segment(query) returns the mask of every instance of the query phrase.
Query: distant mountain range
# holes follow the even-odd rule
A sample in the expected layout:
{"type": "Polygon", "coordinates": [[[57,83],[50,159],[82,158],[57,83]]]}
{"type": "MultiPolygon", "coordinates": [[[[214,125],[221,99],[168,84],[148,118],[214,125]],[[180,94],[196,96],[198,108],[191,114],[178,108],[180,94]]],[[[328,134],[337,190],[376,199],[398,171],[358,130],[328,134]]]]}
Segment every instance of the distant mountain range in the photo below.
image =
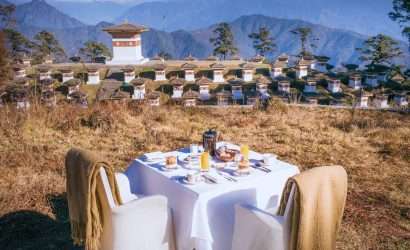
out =
{"type": "Polygon", "coordinates": [[[402,39],[399,26],[388,18],[388,13],[392,8],[392,0],[386,0],[276,0],[182,0],[180,1],[156,2],[143,3],[135,6],[116,19],[117,23],[127,19],[131,22],[141,23],[161,30],[170,31],[179,29],[192,30],[204,27],[223,21],[231,22],[241,16],[259,14],[272,17],[303,20],[329,27],[345,29],[354,31],[368,35],[374,35],[378,33],[382,33],[390,35],[397,38],[402,39]]]}
{"type": "MultiPolygon", "coordinates": [[[[125,20],[142,24],[164,31],[173,31],[181,29],[192,30],[209,26],[222,21],[230,22],[242,16],[258,14],[273,17],[289,19],[299,19],[329,27],[349,30],[368,35],[383,33],[402,40],[399,25],[388,18],[388,13],[392,8],[392,0],[285,0],[176,0],[127,0],[123,1],[113,0],[47,0],[48,3],[64,13],[79,20],[84,23],[94,25],[102,21],[106,21],[119,23],[125,20]]],[[[24,3],[31,0],[8,0],[16,4],[24,3]]]]}
{"type": "Polygon", "coordinates": [[[15,17],[17,24],[21,24],[33,26],[33,27],[50,28],[62,29],[83,27],[84,24],[76,19],[62,13],[54,7],[50,5],[43,0],[34,0],[31,2],[25,3],[17,6],[15,13],[15,17]]]}
{"type": "MultiPolygon", "coordinates": [[[[264,26],[268,27],[277,44],[277,50],[274,55],[275,56],[281,53],[295,54],[300,50],[299,39],[294,35],[289,30],[302,26],[311,27],[315,36],[319,39],[314,50],[315,54],[328,56],[332,58],[331,64],[347,63],[358,63],[358,57],[356,48],[361,46],[367,36],[345,30],[335,29],[298,20],[279,19],[260,15],[250,15],[238,18],[230,23],[235,36],[236,43],[240,50],[240,55],[246,58],[253,56],[255,53],[252,47],[252,41],[248,38],[248,34],[257,31],[259,27],[264,26]]],[[[96,25],[87,25],[69,16],[62,13],[54,7],[41,0],[35,0],[31,2],[17,6],[16,14],[17,28],[28,37],[32,37],[43,29],[53,32],[70,55],[75,54],[85,41],[92,40],[100,41],[111,47],[111,37],[101,30],[112,23],[102,22],[96,25]]],[[[211,54],[212,48],[209,39],[215,26],[214,24],[205,28],[188,31],[180,30],[172,32],[166,32],[153,29],[143,34],[143,52],[145,56],[152,57],[161,51],[169,52],[174,58],[182,58],[191,54],[196,57],[203,58],[211,54]]],[[[404,59],[399,62],[409,65],[410,61],[408,56],[404,59]]],[[[405,49],[406,45],[402,42],[401,46],[405,49]]]]}

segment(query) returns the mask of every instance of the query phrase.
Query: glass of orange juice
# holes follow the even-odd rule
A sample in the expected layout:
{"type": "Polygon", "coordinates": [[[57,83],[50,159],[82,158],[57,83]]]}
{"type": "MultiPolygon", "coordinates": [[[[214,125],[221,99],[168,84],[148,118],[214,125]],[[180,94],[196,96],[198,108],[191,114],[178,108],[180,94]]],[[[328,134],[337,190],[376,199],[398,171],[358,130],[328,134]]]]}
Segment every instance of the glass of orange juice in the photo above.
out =
{"type": "Polygon", "coordinates": [[[200,159],[200,167],[201,171],[205,172],[209,171],[209,152],[206,151],[202,153],[200,159]]]}
{"type": "Polygon", "coordinates": [[[247,145],[241,145],[240,150],[241,154],[243,155],[243,159],[247,161],[249,160],[249,146],[247,145]]]}

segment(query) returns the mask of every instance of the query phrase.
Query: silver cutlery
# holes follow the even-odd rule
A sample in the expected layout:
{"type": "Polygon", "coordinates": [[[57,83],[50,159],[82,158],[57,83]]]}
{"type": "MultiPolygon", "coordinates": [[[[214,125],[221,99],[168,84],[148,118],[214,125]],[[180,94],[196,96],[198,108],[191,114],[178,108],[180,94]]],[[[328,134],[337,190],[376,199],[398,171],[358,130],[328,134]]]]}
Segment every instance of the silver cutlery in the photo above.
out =
{"type": "Polygon", "coordinates": [[[233,182],[237,182],[238,181],[234,178],[230,176],[228,176],[224,174],[220,173],[222,172],[217,172],[217,173],[226,179],[233,182]]]}
{"type": "Polygon", "coordinates": [[[271,170],[263,166],[259,165],[260,166],[252,165],[250,166],[253,167],[255,169],[257,169],[266,173],[270,173],[271,171],[271,170]]]}

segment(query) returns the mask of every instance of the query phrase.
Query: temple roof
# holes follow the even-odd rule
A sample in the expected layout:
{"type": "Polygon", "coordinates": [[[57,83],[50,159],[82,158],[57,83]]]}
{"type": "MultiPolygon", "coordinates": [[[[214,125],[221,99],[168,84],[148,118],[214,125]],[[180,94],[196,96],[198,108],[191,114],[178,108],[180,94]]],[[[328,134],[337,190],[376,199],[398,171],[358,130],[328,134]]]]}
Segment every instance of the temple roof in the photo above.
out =
{"type": "Polygon", "coordinates": [[[76,91],[71,93],[70,92],[69,97],[70,97],[74,99],[85,99],[87,96],[88,95],[80,91],[76,91]]]}
{"type": "Polygon", "coordinates": [[[273,68],[285,68],[287,66],[286,61],[276,60],[272,65],[273,68]]]}
{"type": "Polygon", "coordinates": [[[161,93],[157,91],[152,91],[154,92],[150,92],[144,96],[148,99],[156,99],[160,98],[161,93]]]}
{"type": "Polygon", "coordinates": [[[60,72],[65,73],[73,72],[73,71],[72,67],[63,67],[59,69],[60,72]]]}
{"type": "Polygon", "coordinates": [[[212,83],[212,80],[204,76],[203,76],[195,82],[197,83],[195,84],[202,85],[208,85],[212,83]]]}
{"type": "Polygon", "coordinates": [[[217,56],[211,55],[210,56],[206,58],[206,60],[211,61],[218,61],[219,59],[217,56]]]}
{"type": "Polygon", "coordinates": [[[213,63],[215,64],[212,64],[211,63],[210,68],[215,69],[225,69],[225,65],[224,65],[220,63],[213,63]]]}
{"type": "Polygon", "coordinates": [[[139,86],[143,85],[149,81],[149,79],[145,78],[141,78],[140,77],[133,79],[130,83],[130,84],[135,86],[139,86]]]}
{"type": "Polygon", "coordinates": [[[123,67],[120,69],[124,72],[131,72],[135,70],[134,66],[131,65],[127,65],[123,67]]]}
{"type": "Polygon", "coordinates": [[[170,79],[170,84],[172,85],[181,86],[179,85],[184,85],[185,81],[184,79],[180,78],[175,78],[171,80],[170,79]]]}
{"type": "Polygon", "coordinates": [[[258,54],[253,57],[251,59],[252,62],[258,62],[258,63],[263,61],[265,58],[265,57],[258,54]]]}
{"type": "Polygon", "coordinates": [[[95,65],[90,65],[88,66],[87,67],[87,71],[90,72],[96,72],[101,68],[95,65]]]}
{"type": "Polygon", "coordinates": [[[144,26],[127,23],[122,23],[124,24],[115,25],[104,28],[103,31],[110,33],[130,33],[128,32],[135,33],[141,33],[149,30],[148,29],[148,28],[144,26]]]}
{"type": "Polygon", "coordinates": [[[230,60],[233,60],[238,61],[243,59],[238,55],[234,55],[230,57],[230,60]]]}
{"type": "Polygon", "coordinates": [[[183,59],[186,61],[194,61],[198,59],[194,57],[193,57],[190,53],[189,56],[183,59]]]}
{"type": "Polygon", "coordinates": [[[14,71],[18,71],[22,70],[26,68],[26,65],[21,64],[17,63],[18,64],[14,64],[12,67],[14,71]]]}
{"type": "Polygon", "coordinates": [[[37,68],[38,71],[43,73],[46,72],[50,71],[51,69],[49,66],[45,65],[39,65],[37,68]]]}
{"type": "Polygon", "coordinates": [[[76,86],[81,84],[81,80],[76,78],[72,78],[74,79],[71,79],[63,83],[64,85],[69,86],[76,86]]]}
{"type": "Polygon", "coordinates": [[[285,76],[279,76],[279,77],[275,79],[279,82],[290,82],[290,78],[289,78],[285,76]]]}
{"type": "Polygon", "coordinates": [[[152,58],[151,57],[151,61],[159,61],[164,62],[165,60],[162,56],[161,58],[158,54],[152,58]]]}
{"type": "Polygon", "coordinates": [[[249,63],[246,63],[241,65],[242,69],[255,69],[255,66],[253,64],[249,63]]]}
{"type": "Polygon", "coordinates": [[[183,63],[185,64],[181,65],[181,69],[185,70],[186,69],[193,69],[197,68],[197,65],[196,65],[192,63],[183,63]]]}
{"type": "Polygon", "coordinates": [[[225,90],[222,91],[217,93],[216,96],[219,97],[231,97],[232,95],[233,94],[229,91],[225,90]]]}
{"type": "Polygon", "coordinates": [[[257,83],[265,84],[269,84],[272,83],[271,80],[270,80],[266,77],[264,76],[259,77],[257,80],[256,79],[257,83]]]}
{"type": "Polygon", "coordinates": [[[184,98],[182,99],[195,99],[199,98],[199,93],[197,91],[189,90],[188,91],[184,93],[182,97],[184,98]]]}
{"type": "Polygon", "coordinates": [[[229,80],[228,81],[229,84],[234,85],[241,85],[245,83],[243,80],[243,79],[236,77],[234,78],[233,78],[229,80]]]}
{"type": "Polygon", "coordinates": [[[40,80],[40,85],[45,86],[49,86],[53,84],[54,84],[54,80],[49,78],[44,79],[40,80]]]}
{"type": "Polygon", "coordinates": [[[167,65],[163,63],[160,63],[156,64],[152,66],[154,70],[161,70],[161,71],[166,69],[167,67],[167,65]]]}
{"type": "Polygon", "coordinates": [[[277,60],[282,61],[287,61],[289,58],[290,57],[286,54],[281,54],[277,59],[277,60]]]}
{"type": "Polygon", "coordinates": [[[355,72],[351,74],[350,77],[351,78],[359,78],[360,77],[361,78],[362,77],[360,73],[359,72],[355,72]]]}

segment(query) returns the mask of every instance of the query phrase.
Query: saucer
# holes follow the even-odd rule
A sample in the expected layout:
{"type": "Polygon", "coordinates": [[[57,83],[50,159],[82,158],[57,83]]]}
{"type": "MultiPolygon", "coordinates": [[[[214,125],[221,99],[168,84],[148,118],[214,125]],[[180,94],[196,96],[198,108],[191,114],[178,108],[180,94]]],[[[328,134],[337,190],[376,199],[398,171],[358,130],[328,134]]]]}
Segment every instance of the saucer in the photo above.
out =
{"type": "Polygon", "coordinates": [[[162,166],[161,169],[162,171],[166,171],[167,172],[172,171],[178,169],[178,165],[176,164],[175,164],[171,166],[162,166]]]}
{"type": "Polygon", "coordinates": [[[185,177],[184,176],[181,180],[182,183],[188,185],[195,185],[201,182],[202,181],[193,182],[187,181],[189,180],[185,177]]]}

